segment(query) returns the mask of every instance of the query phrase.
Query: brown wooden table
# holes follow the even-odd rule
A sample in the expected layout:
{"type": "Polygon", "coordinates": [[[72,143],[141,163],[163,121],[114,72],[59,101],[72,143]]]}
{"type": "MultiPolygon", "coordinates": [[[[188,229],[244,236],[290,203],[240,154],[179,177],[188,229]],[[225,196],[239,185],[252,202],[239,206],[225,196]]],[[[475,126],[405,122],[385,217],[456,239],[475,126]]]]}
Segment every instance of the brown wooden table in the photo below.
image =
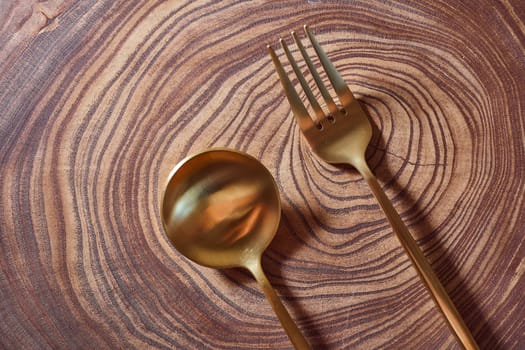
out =
{"type": "Polygon", "coordinates": [[[525,3],[521,1],[207,1],[32,1],[0,2],[0,349],[95,349],[136,348],[219,349],[292,348],[258,286],[246,272],[238,270],[216,271],[192,264],[171,247],[162,230],[158,207],[169,170],[186,155],[211,147],[228,147],[246,151],[262,161],[274,176],[282,194],[283,214],[279,232],[262,260],[271,282],[315,349],[450,349],[458,346],[408,260],[365,183],[351,167],[327,165],[313,155],[295,123],[265,47],[308,23],[374,122],[375,132],[367,154],[370,165],[453,299],[482,349],[525,349],[525,120],[525,3]]]}

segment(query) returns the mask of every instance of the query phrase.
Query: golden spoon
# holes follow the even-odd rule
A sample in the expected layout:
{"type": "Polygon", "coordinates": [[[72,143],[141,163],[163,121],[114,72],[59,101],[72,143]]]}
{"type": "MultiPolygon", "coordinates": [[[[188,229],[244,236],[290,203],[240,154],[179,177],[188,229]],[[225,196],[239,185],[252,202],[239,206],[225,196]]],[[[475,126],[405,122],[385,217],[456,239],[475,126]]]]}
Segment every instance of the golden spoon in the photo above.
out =
{"type": "Polygon", "coordinates": [[[281,207],[278,189],[270,172],[256,159],[242,152],[226,149],[210,149],[184,159],[172,170],[163,198],[161,215],[167,236],[176,249],[188,258],[197,263],[212,268],[222,268],[243,267],[250,271],[262,289],[291,341],[297,350],[311,348],[275,292],[262,269],[261,256],[275,235],[280,221],[281,207]]]}

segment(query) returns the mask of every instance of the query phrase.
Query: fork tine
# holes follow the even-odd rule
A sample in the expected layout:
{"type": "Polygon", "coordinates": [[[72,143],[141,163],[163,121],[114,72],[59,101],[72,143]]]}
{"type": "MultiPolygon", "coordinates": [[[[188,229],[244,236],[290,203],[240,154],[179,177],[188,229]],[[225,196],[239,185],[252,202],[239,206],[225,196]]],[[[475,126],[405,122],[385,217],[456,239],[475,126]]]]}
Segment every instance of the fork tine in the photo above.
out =
{"type": "Polygon", "coordinates": [[[316,114],[318,121],[322,120],[325,116],[325,115],[321,107],[317,101],[304,77],[295,60],[290,51],[286,42],[282,39],[280,39],[280,43],[300,83],[312,107],[316,114]]]}
{"type": "Polygon", "coordinates": [[[311,60],[305,48],[295,32],[292,32],[292,36],[304,59],[318,87],[320,92],[324,99],[330,112],[334,115],[337,111],[337,107],[330,94],[323,83],[321,78],[311,60]]]}
{"type": "Polygon", "coordinates": [[[307,25],[305,25],[304,30],[316,52],[327,75],[331,83],[343,106],[348,104],[352,102],[354,98],[352,93],[339,73],[322,48],[319,44],[314,35],[312,34],[307,25]]]}
{"type": "Polygon", "coordinates": [[[273,48],[269,44],[267,47],[278,74],[286,96],[291,106],[292,111],[298,122],[300,128],[304,133],[311,128],[314,127],[314,123],[307,110],[296,91],[292,83],[288,77],[282,65],[273,48]]]}

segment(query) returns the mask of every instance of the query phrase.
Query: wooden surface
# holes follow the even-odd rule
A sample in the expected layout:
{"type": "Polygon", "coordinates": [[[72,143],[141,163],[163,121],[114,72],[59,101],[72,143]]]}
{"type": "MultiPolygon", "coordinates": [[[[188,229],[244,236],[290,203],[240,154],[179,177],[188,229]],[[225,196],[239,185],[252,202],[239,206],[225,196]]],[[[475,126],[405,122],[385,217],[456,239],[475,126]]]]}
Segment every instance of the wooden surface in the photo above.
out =
{"type": "Polygon", "coordinates": [[[376,128],[367,155],[371,167],[425,253],[483,349],[523,349],[525,345],[525,196],[525,4],[521,1],[231,1],[18,1],[0,1],[0,348],[106,349],[127,348],[225,349],[290,348],[290,344],[254,280],[243,270],[214,271],[189,262],[171,247],[163,232],[158,207],[169,170],[184,156],[214,146],[244,150],[261,160],[275,177],[281,191],[284,213],[279,231],[262,263],[282,300],[316,349],[445,349],[459,348],[417,277],[365,183],[352,168],[327,165],[314,156],[296,126],[265,47],[308,23],[358,98],[366,108],[376,128]]]}

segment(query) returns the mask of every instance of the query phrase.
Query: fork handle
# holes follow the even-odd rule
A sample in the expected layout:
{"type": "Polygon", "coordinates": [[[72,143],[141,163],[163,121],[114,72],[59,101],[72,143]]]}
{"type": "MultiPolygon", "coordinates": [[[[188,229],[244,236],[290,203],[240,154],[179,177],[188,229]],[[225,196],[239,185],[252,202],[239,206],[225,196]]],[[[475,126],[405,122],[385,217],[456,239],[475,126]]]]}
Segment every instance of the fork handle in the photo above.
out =
{"type": "Polygon", "coordinates": [[[401,244],[410,258],[420,277],[429,292],[440,310],[443,314],[450,328],[461,345],[468,350],[475,349],[479,349],[471,333],[429,263],[408,230],[406,226],[379,184],[377,180],[366,164],[360,166],[356,167],[367,182],[385,214],[401,244]]]}

